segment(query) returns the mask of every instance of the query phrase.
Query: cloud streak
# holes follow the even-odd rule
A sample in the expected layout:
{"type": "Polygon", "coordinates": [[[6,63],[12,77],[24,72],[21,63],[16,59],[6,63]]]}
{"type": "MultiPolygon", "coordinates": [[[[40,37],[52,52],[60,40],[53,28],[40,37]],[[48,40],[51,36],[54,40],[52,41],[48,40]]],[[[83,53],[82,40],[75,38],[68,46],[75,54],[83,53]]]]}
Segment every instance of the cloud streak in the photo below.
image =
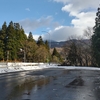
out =
{"type": "Polygon", "coordinates": [[[24,20],[22,20],[19,22],[21,26],[23,26],[24,29],[25,29],[25,32],[27,32],[27,33],[29,32],[37,29],[41,27],[49,27],[50,26],[51,28],[55,28],[56,27],[59,26],[59,23],[58,22],[53,22],[53,17],[52,16],[42,17],[38,19],[32,19],[32,20],[31,19],[24,19],[24,20]],[[51,26],[52,26],[52,27],[51,26]]]}
{"type": "Polygon", "coordinates": [[[27,11],[30,11],[30,9],[28,8],[24,9],[27,11]]]}

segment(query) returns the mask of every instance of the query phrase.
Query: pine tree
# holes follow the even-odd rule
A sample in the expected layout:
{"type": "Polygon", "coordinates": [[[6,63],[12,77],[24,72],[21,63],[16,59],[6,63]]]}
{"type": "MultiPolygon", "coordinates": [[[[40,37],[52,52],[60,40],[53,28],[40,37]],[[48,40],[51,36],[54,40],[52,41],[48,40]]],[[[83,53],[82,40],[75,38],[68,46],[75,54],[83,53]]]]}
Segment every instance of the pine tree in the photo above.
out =
{"type": "Polygon", "coordinates": [[[42,36],[39,36],[37,43],[38,46],[43,45],[44,45],[44,40],[43,42],[42,36]]]}
{"type": "Polygon", "coordinates": [[[29,32],[28,39],[28,41],[32,41],[31,42],[35,41],[33,38],[32,32],[29,32]]]}
{"type": "Polygon", "coordinates": [[[91,40],[92,40],[92,44],[93,56],[94,59],[92,60],[94,61],[93,65],[95,66],[99,66],[100,68],[100,8],[98,8],[98,10],[96,14],[95,22],[95,26],[93,27],[94,31],[94,33],[91,40]]]}
{"type": "Polygon", "coordinates": [[[3,26],[2,24],[2,29],[0,31],[0,60],[3,59],[4,61],[5,57],[6,53],[5,55],[6,50],[5,45],[7,36],[6,32],[7,28],[6,22],[4,22],[3,26]]]}
{"type": "Polygon", "coordinates": [[[14,23],[11,21],[8,26],[7,29],[7,35],[6,48],[6,52],[9,52],[9,60],[15,60],[17,58],[16,45],[16,40],[15,42],[16,38],[14,26],[14,23]]]}
{"type": "MultiPolygon", "coordinates": [[[[21,27],[19,23],[14,23],[15,37],[15,39],[14,39],[16,43],[16,47],[14,48],[16,48],[17,58],[16,56],[17,60],[24,59],[23,58],[24,54],[22,54],[24,53],[19,50],[23,49],[23,51],[26,44],[27,37],[25,33],[23,27],[22,29],[22,25],[21,27]]],[[[21,60],[21,61],[22,61],[23,60],[21,60]]]]}
{"type": "Polygon", "coordinates": [[[67,58],[70,63],[70,65],[77,65],[78,56],[77,53],[77,47],[75,42],[72,42],[70,45],[68,54],[67,58]]]}
{"type": "Polygon", "coordinates": [[[6,57],[9,56],[9,60],[15,60],[19,59],[19,55],[18,54],[20,53],[17,53],[21,50],[20,49],[24,48],[24,44],[26,43],[23,43],[27,40],[27,36],[26,36],[24,31],[22,27],[20,27],[19,23],[14,23],[11,21],[8,26],[6,32],[7,36],[6,37],[6,41],[5,45],[6,51],[6,57]]]}
{"type": "Polygon", "coordinates": [[[52,54],[52,57],[53,61],[62,62],[62,60],[61,56],[56,49],[55,47],[52,54]],[[56,57],[56,61],[55,59],[56,57]]]}
{"type": "Polygon", "coordinates": [[[52,56],[58,56],[58,53],[55,47],[52,54],[52,56]]]}
{"type": "Polygon", "coordinates": [[[26,45],[27,51],[27,59],[29,62],[33,62],[35,59],[34,60],[35,51],[36,51],[38,47],[35,40],[33,38],[32,32],[30,32],[28,36],[28,41],[26,45]]]}
{"type": "Polygon", "coordinates": [[[48,51],[49,51],[49,44],[47,40],[45,42],[45,46],[48,51]]]}

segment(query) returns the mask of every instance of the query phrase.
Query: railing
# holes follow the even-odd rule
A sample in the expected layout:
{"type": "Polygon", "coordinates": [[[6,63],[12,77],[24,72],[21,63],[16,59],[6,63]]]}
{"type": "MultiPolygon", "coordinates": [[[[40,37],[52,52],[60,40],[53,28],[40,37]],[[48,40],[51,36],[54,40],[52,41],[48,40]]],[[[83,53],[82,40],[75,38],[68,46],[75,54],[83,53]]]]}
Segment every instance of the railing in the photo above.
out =
{"type": "Polygon", "coordinates": [[[4,68],[7,67],[7,63],[2,63],[4,62],[0,63],[0,68],[4,68]]]}
{"type": "Polygon", "coordinates": [[[45,63],[25,63],[17,62],[13,63],[7,62],[9,63],[3,62],[5,63],[1,62],[0,64],[0,68],[4,68],[7,67],[7,68],[11,67],[9,68],[14,67],[22,67],[35,66],[40,66],[44,64],[45,63]]]}

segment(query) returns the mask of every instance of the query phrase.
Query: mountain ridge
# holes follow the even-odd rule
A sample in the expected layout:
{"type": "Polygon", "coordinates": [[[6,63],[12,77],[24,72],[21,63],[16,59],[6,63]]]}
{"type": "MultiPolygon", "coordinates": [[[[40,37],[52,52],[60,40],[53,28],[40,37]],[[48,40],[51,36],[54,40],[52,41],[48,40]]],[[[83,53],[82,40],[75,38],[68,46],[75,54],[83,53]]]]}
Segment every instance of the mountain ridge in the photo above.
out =
{"type": "Polygon", "coordinates": [[[51,42],[49,40],[49,46],[51,44],[51,48],[55,48],[56,47],[61,48],[66,44],[70,42],[68,41],[75,41],[73,42],[78,41],[76,42],[80,41],[83,42],[87,44],[90,44],[90,40],[88,39],[79,40],[73,39],[74,40],[62,41],[58,41],[60,42],[55,41],[51,41],[51,42]]]}

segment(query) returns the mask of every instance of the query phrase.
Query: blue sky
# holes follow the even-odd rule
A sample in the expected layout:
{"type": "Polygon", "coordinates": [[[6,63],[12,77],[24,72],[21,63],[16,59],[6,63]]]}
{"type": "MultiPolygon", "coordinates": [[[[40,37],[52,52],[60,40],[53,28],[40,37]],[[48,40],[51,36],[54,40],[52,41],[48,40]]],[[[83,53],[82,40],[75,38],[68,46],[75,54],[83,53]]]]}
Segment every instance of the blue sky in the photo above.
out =
{"type": "Polygon", "coordinates": [[[94,21],[96,10],[99,5],[99,0],[84,0],[84,2],[79,0],[0,0],[0,28],[4,22],[5,21],[6,21],[8,25],[10,21],[17,22],[19,22],[21,26],[22,25],[24,29],[26,34],[27,34],[31,31],[33,34],[33,36],[36,40],[41,34],[44,39],[49,39],[49,36],[48,34],[49,32],[52,40],[61,41],[66,40],[72,35],[83,35],[83,30],[87,28],[85,27],[93,27],[94,25],[94,21]],[[44,33],[41,31],[47,31],[47,34],[46,32],[44,33]]]}
{"type": "Polygon", "coordinates": [[[51,14],[54,18],[54,21],[58,21],[59,19],[59,22],[63,23],[62,21],[68,18],[68,14],[64,12],[61,11],[61,7],[64,5],[62,3],[58,3],[58,4],[55,2],[51,2],[48,0],[41,0],[43,1],[37,0],[15,0],[17,1],[13,0],[8,0],[10,1],[5,0],[1,0],[0,5],[0,7],[2,14],[1,18],[4,20],[8,20],[8,21],[12,20],[17,21],[27,18],[35,19],[39,18],[43,16],[51,16],[51,14]]]}

